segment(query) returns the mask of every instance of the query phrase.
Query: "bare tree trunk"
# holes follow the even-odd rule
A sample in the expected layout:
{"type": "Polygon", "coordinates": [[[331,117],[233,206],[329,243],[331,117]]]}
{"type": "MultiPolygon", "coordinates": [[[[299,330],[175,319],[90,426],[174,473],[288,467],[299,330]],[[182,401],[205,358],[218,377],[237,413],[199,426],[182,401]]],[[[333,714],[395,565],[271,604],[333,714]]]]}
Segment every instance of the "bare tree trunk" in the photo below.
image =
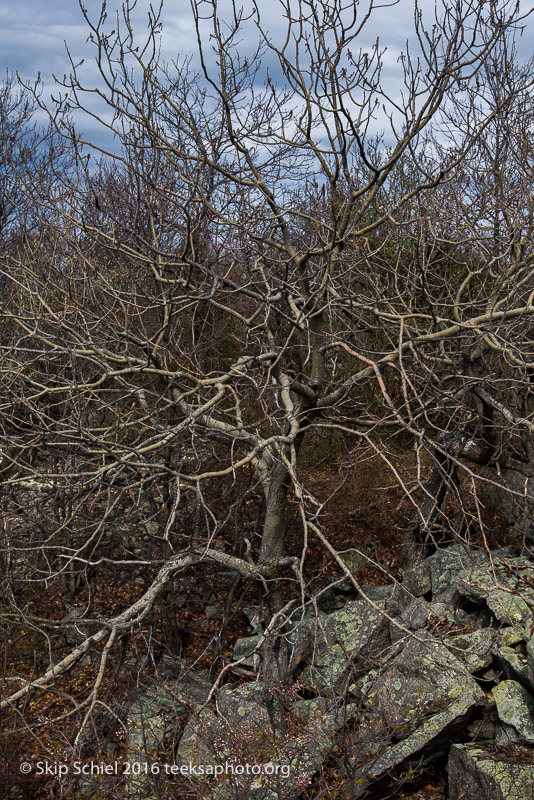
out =
{"type": "MultiPolygon", "coordinates": [[[[283,607],[283,598],[281,580],[280,563],[282,559],[285,535],[287,499],[290,477],[287,467],[280,462],[275,468],[268,494],[259,564],[264,571],[267,586],[266,593],[262,599],[261,607],[262,627],[265,629],[272,619],[283,607]]],[[[262,649],[262,658],[261,677],[270,685],[286,680],[288,665],[288,653],[287,644],[283,636],[278,635],[281,626],[275,626],[268,636],[262,649]]],[[[280,625],[284,624],[282,619],[280,625]]]]}

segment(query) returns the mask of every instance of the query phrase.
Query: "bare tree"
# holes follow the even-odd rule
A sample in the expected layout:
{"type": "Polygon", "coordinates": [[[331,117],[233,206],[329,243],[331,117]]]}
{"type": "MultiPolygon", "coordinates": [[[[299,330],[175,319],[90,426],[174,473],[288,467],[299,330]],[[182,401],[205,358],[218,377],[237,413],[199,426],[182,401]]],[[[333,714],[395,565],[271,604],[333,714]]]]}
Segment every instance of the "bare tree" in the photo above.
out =
{"type": "MultiPolygon", "coordinates": [[[[336,556],[320,523],[328,498],[313,495],[301,465],[303,445],[332,430],[380,455],[422,521],[417,537],[423,540],[445,503],[432,489],[427,513],[389,455],[390,436],[401,431],[415,444],[418,456],[432,451],[439,431],[455,434],[465,394],[486,425],[491,414],[483,380],[465,375],[465,358],[474,364],[479,341],[506,360],[518,352],[533,309],[529,255],[517,233],[496,234],[489,249],[480,233],[487,211],[472,219],[464,175],[494,129],[524,95],[531,71],[518,72],[487,101],[496,51],[520,24],[515,5],[507,2],[445,4],[427,25],[416,3],[413,36],[400,58],[400,85],[391,88],[383,82],[384,52],[379,44],[361,46],[379,5],[303,0],[278,4],[285,27],[280,37],[272,37],[256,3],[222,21],[215,2],[192,2],[201,69],[195,73],[188,62],[161,63],[158,47],[160,15],[150,11],[148,37],[140,43],[134,34],[129,0],[110,30],[105,7],[96,22],[82,7],[100,72],[99,87],[84,87],[76,62],[51,115],[56,131],[72,144],[75,163],[55,176],[53,191],[35,193],[43,231],[3,257],[3,276],[25,300],[5,303],[2,319],[12,333],[4,340],[2,357],[9,388],[2,403],[7,471],[4,482],[11,612],[47,634],[58,626],[25,607],[21,582],[61,579],[72,594],[101,566],[149,565],[157,571],[143,595],[113,618],[104,619],[88,605],[84,613],[85,637],[69,652],[8,696],[1,707],[9,707],[33,691],[49,687],[91,651],[99,655],[95,687],[71,711],[87,721],[94,710],[112,648],[122,635],[147,618],[180,572],[202,562],[218,565],[257,584],[261,602],[261,677],[270,685],[287,679],[295,662],[285,636],[288,604],[310,599],[304,574],[310,537],[336,556]],[[261,522],[251,537],[235,536],[231,552],[225,535],[236,511],[233,503],[222,515],[204,487],[248,471],[264,496],[261,522]],[[96,168],[68,114],[88,110],[87,92],[103,103],[100,121],[116,137],[96,168]],[[126,555],[114,560],[111,528],[119,517],[148,534],[145,543],[123,538],[126,555]],[[302,534],[300,555],[287,556],[285,538],[289,498],[296,502],[302,534]],[[259,43],[253,58],[239,52],[240,36],[252,28],[259,43]],[[192,531],[175,522],[185,500],[198,511],[192,531]],[[25,491],[40,510],[19,508],[25,491]],[[477,278],[482,280],[485,296],[472,294],[477,278]]],[[[464,440],[454,452],[440,439],[437,446],[453,464],[470,451],[464,440]]],[[[456,486],[451,469],[445,475],[448,488],[456,486]]],[[[481,190],[473,188],[474,203],[482,203],[481,190]]]]}

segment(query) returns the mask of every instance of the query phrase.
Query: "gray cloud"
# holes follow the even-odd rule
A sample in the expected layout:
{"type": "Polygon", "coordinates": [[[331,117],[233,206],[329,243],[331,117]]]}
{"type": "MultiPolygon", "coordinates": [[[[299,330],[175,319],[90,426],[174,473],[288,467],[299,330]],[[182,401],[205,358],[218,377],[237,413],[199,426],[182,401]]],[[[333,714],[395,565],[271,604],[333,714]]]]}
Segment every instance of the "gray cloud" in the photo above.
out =
{"type": "MultiPolygon", "coordinates": [[[[43,83],[43,99],[60,90],[54,86],[53,75],[61,79],[71,68],[65,47],[67,41],[72,58],[77,62],[85,59],[79,75],[88,89],[101,85],[94,59],[95,51],[87,39],[90,32],[76,0],[55,0],[54,5],[38,0],[18,0],[9,4],[5,1],[0,7],[0,72],[17,70],[23,79],[30,82],[40,73],[43,83]]],[[[398,58],[413,30],[413,0],[401,0],[393,7],[376,8],[355,49],[370,50],[377,37],[389,49],[384,59],[383,80],[395,97],[401,89],[398,58]]],[[[161,51],[164,60],[170,62],[191,56],[193,67],[198,65],[195,29],[187,0],[168,0],[164,9],[161,51]]],[[[286,22],[269,0],[258,0],[265,28],[278,42],[283,40],[286,22]]],[[[259,34],[250,20],[244,25],[239,37],[241,53],[249,55],[253,52],[259,34]]],[[[147,30],[147,15],[150,4],[148,0],[139,0],[134,13],[134,28],[141,43],[147,30]]],[[[533,25],[529,22],[525,31],[517,40],[519,55],[525,59],[531,57],[534,49],[533,25]]],[[[274,82],[282,80],[276,56],[266,52],[262,67],[268,67],[274,82]]],[[[103,132],[98,133],[98,124],[85,118],[83,125],[86,136],[106,137],[103,132]]],[[[108,6],[107,30],[114,28],[118,0],[113,0],[108,6]]],[[[84,0],[92,19],[98,19],[101,6],[100,0],[84,0]]],[[[431,28],[435,0],[424,0],[420,4],[431,28]]],[[[91,109],[106,114],[105,109],[94,97],[87,96],[91,109]]],[[[231,4],[229,0],[219,0],[219,10],[230,15],[231,4]]],[[[523,13],[533,7],[533,2],[522,2],[523,13]]],[[[207,21],[204,26],[206,43],[209,38],[209,27],[207,21]]],[[[214,63],[215,55],[208,55],[208,62],[214,63]]],[[[250,0],[243,0],[245,7],[251,8],[250,0]]]]}
{"type": "MultiPolygon", "coordinates": [[[[70,70],[64,42],[68,42],[73,58],[92,58],[92,51],[86,40],[89,33],[76,0],[55,0],[54,4],[44,3],[40,0],[17,0],[11,3],[4,2],[0,7],[0,70],[18,70],[25,79],[32,79],[39,71],[47,83],[53,74],[62,75],[70,70]]],[[[396,53],[402,49],[413,28],[413,0],[401,0],[393,7],[376,8],[362,39],[362,45],[367,48],[377,36],[396,53]]],[[[196,39],[188,1],[168,1],[164,7],[163,20],[162,55],[167,60],[196,53],[196,39]]],[[[280,38],[286,23],[271,2],[260,0],[259,5],[264,14],[265,28],[276,38],[280,38]]],[[[146,26],[146,19],[150,3],[146,0],[140,0],[134,12],[135,29],[141,39],[146,26]]],[[[529,58],[534,50],[532,31],[534,26],[529,24],[527,31],[517,42],[522,57],[529,58]]],[[[257,35],[253,25],[244,26],[240,39],[242,51],[252,50],[257,35]]],[[[100,0],[84,0],[90,16],[97,19],[101,5],[100,0]]],[[[430,23],[433,12],[434,0],[425,0],[420,4],[430,23]]],[[[113,27],[117,1],[108,5],[108,24],[113,27]]],[[[228,0],[219,2],[219,9],[229,16],[231,5],[228,0]]],[[[524,12],[532,8],[534,3],[522,2],[521,7],[524,12]]],[[[245,0],[245,8],[250,6],[250,0],[245,0]]]]}

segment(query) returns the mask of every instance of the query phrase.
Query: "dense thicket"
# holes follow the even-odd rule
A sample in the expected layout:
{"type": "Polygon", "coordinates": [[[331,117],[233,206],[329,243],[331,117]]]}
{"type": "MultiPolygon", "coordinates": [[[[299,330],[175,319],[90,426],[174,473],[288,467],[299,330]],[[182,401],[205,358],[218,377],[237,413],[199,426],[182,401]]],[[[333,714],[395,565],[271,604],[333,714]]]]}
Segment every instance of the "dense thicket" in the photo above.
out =
{"type": "MultiPolygon", "coordinates": [[[[304,0],[279,5],[285,33],[271,38],[257,6],[221,21],[215,3],[191,3],[198,37],[199,71],[186,62],[164,65],[158,57],[159,17],[150,15],[147,39],[141,43],[131,28],[129,2],[114,25],[85,16],[100,71],[99,87],[83,87],[75,66],[44,132],[32,125],[32,111],[43,101],[10,80],[3,86],[1,157],[1,431],[5,624],[35,637],[36,653],[73,629],[72,613],[37,612],[30,592],[60,585],[68,602],[84,596],[83,624],[68,650],[12,672],[19,680],[4,703],[6,709],[55,685],[90,652],[99,660],[94,685],[77,696],[73,711],[81,737],[126,635],[166,604],[168,642],[179,648],[173,589],[186,572],[208,564],[224,573],[255,586],[261,610],[261,677],[271,683],[290,681],[294,661],[284,633],[287,602],[310,603],[309,550],[323,547],[344,571],[323,524],[325,512],[342,492],[348,469],[364,469],[370,454],[383,460],[382,480],[400,486],[410,511],[405,545],[411,559],[453,536],[483,543],[482,496],[507,471],[523,477],[509,489],[510,497],[526,503],[532,471],[533,154],[530,132],[532,64],[519,65],[512,42],[521,20],[509,3],[445,3],[434,20],[425,21],[416,9],[414,32],[399,62],[398,85],[387,88],[382,76],[384,54],[379,43],[364,47],[374,6],[304,0]],[[99,582],[125,569],[150,575],[143,594],[108,616],[97,604],[99,582]],[[90,91],[102,104],[100,123],[109,130],[109,153],[92,150],[74,128],[90,91]],[[339,460],[340,482],[314,492],[311,478],[317,457],[339,460]],[[239,52],[239,38],[252,27],[260,43],[253,57],[239,52]],[[299,549],[287,550],[288,504],[299,532],[299,549]],[[242,526],[251,497],[259,509],[253,528],[242,526]]],[[[220,645],[212,652],[215,672],[222,667],[220,645]]]]}

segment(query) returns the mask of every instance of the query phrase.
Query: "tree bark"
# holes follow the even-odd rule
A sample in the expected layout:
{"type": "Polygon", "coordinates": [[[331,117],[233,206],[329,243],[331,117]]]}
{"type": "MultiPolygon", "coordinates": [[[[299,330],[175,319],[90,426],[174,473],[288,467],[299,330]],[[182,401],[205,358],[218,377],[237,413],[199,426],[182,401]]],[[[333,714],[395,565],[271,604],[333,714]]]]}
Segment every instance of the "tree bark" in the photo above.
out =
{"type": "MultiPolygon", "coordinates": [[[[280,563],[283,556],[286,522],[287,496],[291,478],[288,469],[282,462],[275,467],[268,493],[260,554],[259,565],[265,575],[266,591],[261,603],[261,627],[265,629],[273,617],[283,606],[280,563]]],[[[261,676],[269,685],[285,681],[288,671],[288,648],[284,637],[278,635],[279,627],[271,631],[264,644],[261,654],[262,661],[261,676]]]]}

